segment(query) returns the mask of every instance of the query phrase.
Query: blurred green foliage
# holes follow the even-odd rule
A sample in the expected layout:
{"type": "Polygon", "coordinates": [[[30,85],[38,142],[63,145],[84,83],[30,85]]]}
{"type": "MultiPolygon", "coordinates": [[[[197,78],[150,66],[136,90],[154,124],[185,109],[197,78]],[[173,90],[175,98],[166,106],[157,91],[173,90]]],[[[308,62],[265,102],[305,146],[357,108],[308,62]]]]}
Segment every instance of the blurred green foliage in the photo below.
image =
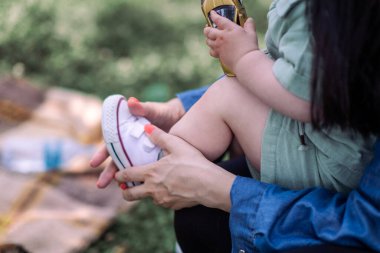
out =
{"type": "Polygon", "coordinates": [[[152,202],[149,200],[143,200],[137,205],[127,214],[118,216],[114,224],[110,228],[102,237],[100,241],[92,245],[85,253],[120,253],[124,252],[133,253],[143,253],[152,252],[156,253],[173,252],[175,245],[175,237],[172,222],[172,213],[162,208],[153,206],[152,202]]]}
{"type": "MultiPolygon", "coordinates": [[[[44,87],[59,86],[94,94],[102,98],[115,93],[120,93],[126,96],[135,96],[142,100],[164,101],[174,96],[176,92],[210,83],[222,74],[218,61],[210,57],[202,35],[205,22],[200,9],[200,1],[172,0],[145,0],[141,1],[119,0],[0,0],[0,74],[10,74],[25,77],[44,87]]],[[[89,248],[87,252],[124,252],[127,248],[130,253],[143,252],[172,252],[174,245],[174,235],[172,225],[172,212],[154,206],[150,201],[143,201],[130,212],[119,216],[116,221],[100,240],[89,248]]],[[[266,13],[270,0],[246,0],[245,4],[249,15],[255,18],[261,43],[266,27],[266,13]]]]}
{"type": "MultiPolygon", "coordinates": [[[[35,80],[42,85],[66,87],[83,91],[103,97],[113,93],[121,93],[127,96],[131,95],[144,99],[163,100],[173,96],[176,92],[209,83],[222,73],[218,61],[209,57],[202,33],[204,22],[198,1],[168,0],[155,1],[151,0],[140,1],[114,0],[105,1],[97,0],[84,0],[80,1],[68,0],[3,0],[0,4],[0,30],[0,73],[9,73],[17,66],[18,73],[35,80]],[[166,87],[155,97],[157,83],[166,87]]],[[[258,22],[259,32],[263,32],[266,26],[264,9],[267,8],[268,0],[246,2],[248,13],[253,15],[258,22]]]]}

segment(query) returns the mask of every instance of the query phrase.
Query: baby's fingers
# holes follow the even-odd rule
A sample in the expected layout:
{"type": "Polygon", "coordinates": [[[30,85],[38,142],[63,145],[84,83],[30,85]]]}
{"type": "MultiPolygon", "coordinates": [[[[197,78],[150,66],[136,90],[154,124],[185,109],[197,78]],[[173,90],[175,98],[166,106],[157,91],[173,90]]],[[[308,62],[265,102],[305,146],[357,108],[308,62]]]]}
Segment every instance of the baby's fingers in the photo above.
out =
{"type": "Polygon", "coordinates": [[[209,27],[205,27],[204,30],[204,34],[207,39],[216,40],[220,35],[222,31],[218,30],[219,29],[209,27]]]}
{"type": "Polygon", "coordinates": [[[217,49],[218,44],[215,40],[207,39],[206,38],[206,43],[209,48],[210,48],[209,52],[210,56],[217,58],[219,58],[219,54],[217,49]]]}
{"type": "Polygon", "coordinates": [[[210,49],[214,49],[217,45],[216,41],[215,40],[207,39],[206,38],[206,43],[209,48],[210,46],[210,49]]]}
{"type": "Polygon", "coordinates": [[[212,49],[210,49],[209,52],[210,56],[214,57],[215,58],[219,58],[219,54],[217,53],[218,52],[212,49]]]}

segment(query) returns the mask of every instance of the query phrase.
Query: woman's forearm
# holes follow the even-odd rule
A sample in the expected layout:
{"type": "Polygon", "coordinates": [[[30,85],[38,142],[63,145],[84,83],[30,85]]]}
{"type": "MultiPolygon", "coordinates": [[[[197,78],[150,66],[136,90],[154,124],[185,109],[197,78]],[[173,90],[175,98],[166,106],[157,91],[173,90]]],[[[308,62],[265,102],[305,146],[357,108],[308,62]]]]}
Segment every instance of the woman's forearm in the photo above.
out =
{"type": "Polygon", "coordinates": [[[203,174],[198,178],[202,183],[198,189],[197,196],[199,203],[207,207],[220,209],[229,212],[231,207],[230,192],[234,181],[236,176],[214,164],[210,163],[209,165],[212,166],[209,169],[203,170],[203,174]]]}

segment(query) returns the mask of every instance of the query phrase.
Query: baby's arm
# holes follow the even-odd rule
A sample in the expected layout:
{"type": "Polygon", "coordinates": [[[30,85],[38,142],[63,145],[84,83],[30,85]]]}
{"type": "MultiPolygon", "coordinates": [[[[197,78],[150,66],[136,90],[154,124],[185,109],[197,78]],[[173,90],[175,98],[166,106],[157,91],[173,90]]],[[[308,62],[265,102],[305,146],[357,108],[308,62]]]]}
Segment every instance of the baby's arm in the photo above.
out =
{"type": "Polygon", "coordinates": [[[304,122],[310,122],[310,103],[296,96],[284,88],[273,74],[273,68],[274,62],[261,51],[257,50],[248,53],[242,57],[232,69],[236,74],[239,83],[245,86],[259,98],[264,103],[273,109],[291,118],[304,122]]]}
{"type": "Polygon", "coordinates": [[[218,58],[229,68],[235,73],[239,82],[246,87],[264,103],[271,108],[287,116],[300,121],[306,122],[310,121],[310,103],[296,96],[284,88],[273,74],[273,70],[274,61],[259,50],[256,33],[253,21],[251,18],[247,20],[243,28],[213,12],[211,17],[219,29],[207,27],[204,32],[207,38],[207,43],[210,48],[210,55],[218,58]]]}

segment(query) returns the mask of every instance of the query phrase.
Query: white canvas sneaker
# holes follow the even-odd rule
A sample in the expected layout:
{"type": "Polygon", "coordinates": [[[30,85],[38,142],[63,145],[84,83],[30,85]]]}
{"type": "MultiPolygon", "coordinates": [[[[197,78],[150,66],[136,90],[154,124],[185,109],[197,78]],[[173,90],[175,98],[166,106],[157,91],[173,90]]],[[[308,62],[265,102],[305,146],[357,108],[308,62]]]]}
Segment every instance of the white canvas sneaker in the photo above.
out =
{"type": "MultiPolygon", "coordinates": [[[[129,111],[127,102],[124,96],[120,95],[111,95],[104,100],[102,111],[102,128],[103,136],[109,155],[112,157],[113,161],[120,171],[129,167],[148,164],[158,160],[158,157],[161,149],[153,144],[149,139],[144,132],[144,125],[151,123],[143,117],[133,116],[129,111]]],[[[137,182],[128,182],[128,187],[130,187],[141,184],[137,182]]]]}

